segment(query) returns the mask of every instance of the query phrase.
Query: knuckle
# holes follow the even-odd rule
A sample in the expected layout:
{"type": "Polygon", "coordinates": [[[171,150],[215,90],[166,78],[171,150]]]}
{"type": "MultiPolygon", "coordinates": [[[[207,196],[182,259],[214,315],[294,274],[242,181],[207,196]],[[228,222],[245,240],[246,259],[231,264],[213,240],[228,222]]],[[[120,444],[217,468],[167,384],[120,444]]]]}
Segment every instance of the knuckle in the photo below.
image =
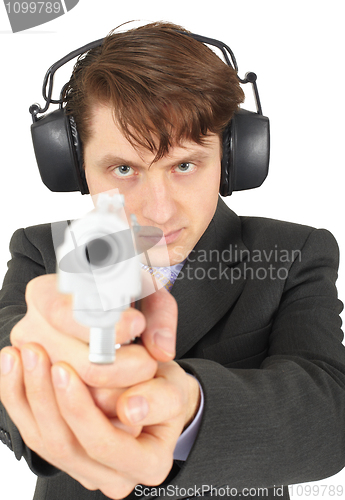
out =
{"type": "Polygon", "coordinates": [[[23,440],[28,447],[29,448],[37,453],[42,456],[44,455],[43,451],[44,447],[42,445],[42,440],[40,435],[37,431],[33,430],[26,430],[25,434],[21,432],[23,440]]]}
{"type": "Polygon", "coordinates": [[[3,406],[4,406],[8,413],[12,412],[11,411],[12,406],[16,403],[15,397],[13,393],[7,383],[0,378],[1,386],[1,395],[0,400],[3,406]]]}
{"type": "Polygon", "coordinates": [[[185,399],[184,395],[178,386],[174,384],[170,383],[166,389],[167,389],[169,396],[169,403],[170,411],[173,415],[170,416],[174,416],[179,413],[183,407],[185,400],[185,399]]]}
{"type": "Polygon", "coordinates": [[[61,302],[60,297],[57,297],[50,303],[50,307],[47,309],[46,314],[46,318],[49,324],[54,325],[59,322],[59,318],[61,307],[61,302]]]}
{"type": "Polygon", "coordinates": [[[93,442],[90,446],[88,450],[88,455],[93,459],[97,461],[100,461],[108,463],[108,461],[110,462],[113,458],[113,449],[108,440],[104,441],[105,440],[100,440],[96,442],[93,442]]]}
{"type": "Polygon", "coordinates": [[[147,465],[145,472],[145,476],[139,477],[139,481],[149,486],[156,486],[160,484],[165,480],[169,473],[172,467],[173,463],[173,457],[171,453],[164,452],[151,455],[151,460],[148,460],[147,465]]]}
{"type": "Polygon", "coordinates": [[[33,297],[35,293],[39,279],[38,278],[40,277],[36,277],[28,282],[26,287],[25,296],[26,302],[30,302],[31,297],[33,297]]]}
{"type": "Polygon", "coordinates": [[[46,317],[48,322],[54,327],[58,328],[66,322],[66,318],[71,320],[72,314],[72,304],[70,295],[65,295],[59,294],[61,295],[56,295],[52,301],[49,308],[47,310],[46,317]]]}
{"type": "Polygon", "coordinates": [[[78,478],[78,482],[82,484],[81,485],[87,489],[87,490],[94,491],[98,489],[99,489],[96,485],[89,480],[82,478],[78,478]]]}
{"type": "Polygon", "coordinates": [[[133,344],[127,348],[128,357],[126,353],[127,362],[125,370],[123,373],[118,373],[118,379],[121,380],[122,384],[127,380],[126,386],[132,385],[150,380],[156,375],[157,371],[158,363],[148,352],[143,346],[133,344]]]}
{"type": "Polygon", "coordinates": [[[49,456],[53,457],[55,461],[58,460],[59,462],[66,463],[70,458],[72,454],[72,445],[69,441],[65,439],[61,439],[61,436],[58,437],[52,436],[45,442],[45,446],[49,456]]]}
{"type": "Polygon", "coordinates": [[[122,499],[127,497],[133,490],[136,484],[122,478],[118,473],[116,480],[110,484],[105,485],[100,488],[101,492],[107,497],[111,498],[122,499]]]}
{"type": "Polygon", "coordinates": [[[148,373],[147,380],[151,380],[156,375],[157,369],[157,361],[156,363],[153,359],[154,362],[152,362],[148,363],[146,369],[148,373]]]}
{"type": "Polygon", "coordinates": [[[26,336],[27,328],[26,326],[28,322],[27,319],[27,315],[25,315],[12,329],[10,333],[10,340],[12,345],[16,347],[20,347],[24,344],[26,340],[26,336]]]}
{"type": "Polygon", "coordinates": [[[132,490],[128,493],[126,491],[128,490],[124,490],[116,488],[116,486],[112,485],[108,485],[106,486],[102,486],[99,488],[102,494],[107,498],[116,500],[117,499],[124,499],[132,490]],[[124,491],[124,493],[121,492],[124,491]]]}
{"type": "Polygon", "coordinates": [[[57,287],[56,276],[51,274],[46,275],[41,275],[36,277],[27,283],[25,294],[25,298],[27,305],[28,313],[32,313],[33,318],[40,318],[46,321],[54,317],[57,308],[61,308],[61,304],[68,300],[68,297],[57,293],[57,287]]]}
{"type": "Polygon", "coordinates": [[[37,406],[37,408],[42,408],[46,407],[47,403],[49,402],[47,396],[46,392],[43,390],[41,385],[39,384],[40,380],[39,378],[33,378],[28,384],[27,380],[25,384],[26,390],[26,394],[29,401],[34,401],[37,406]]]}
{"type": "Polygon", "coordinates": [[[143,381],[145,380],[149,380],[153,378],[157,371],[158,364],[156,360],[150,356],[146,349],[141,346],[133,346],[133,352],[140,349],[140,353],[142,356],[142,362],[137,367],[138,371],[139,379],[143,381]]]}
{"type": "Polygon", "coordinates": [[[46,281],[47,277],[47,275],[42,275],[34,278],[27,283],[25,293],[25,300],[28,306],[33,306],[35,302],[35,298],[41,296],[42,292],[41,290],[42,282],[46,281]]]}
{"type": "Polygon", "coordinates": [[[116,404],[117,400],[120,395],[125,389],[114,389],[98,388],[94,388],[90,387],[89,389],[95,403],[107,416],[116,416],[116,404]]]}

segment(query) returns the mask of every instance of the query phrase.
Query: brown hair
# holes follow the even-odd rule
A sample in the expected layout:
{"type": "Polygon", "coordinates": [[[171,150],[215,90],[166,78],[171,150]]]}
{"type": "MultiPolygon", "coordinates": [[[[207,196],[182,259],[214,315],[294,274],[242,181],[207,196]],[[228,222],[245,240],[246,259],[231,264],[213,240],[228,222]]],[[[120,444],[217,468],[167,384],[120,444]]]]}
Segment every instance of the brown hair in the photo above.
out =
{"type": "Polygon", "coordinates": [[[85,144],[91,135],[92,106],[96,103],[109,104],[113,107],[115,121],[127,139],[135,146],[141,146],[156,154],[157,160],[167,153],[172,145],[186,139],[202,144],[207,133],[215,133],[220,135],[240,103],[245,99],[235,71],[226,64],[210,49],[202,43],[176,31],[187,31],[179,26],[168,23],[153,23],[125,32],[111,32],[100,46],[79,57],[65,92],[66,112],[74,116],[82,142],[85,144]]]}

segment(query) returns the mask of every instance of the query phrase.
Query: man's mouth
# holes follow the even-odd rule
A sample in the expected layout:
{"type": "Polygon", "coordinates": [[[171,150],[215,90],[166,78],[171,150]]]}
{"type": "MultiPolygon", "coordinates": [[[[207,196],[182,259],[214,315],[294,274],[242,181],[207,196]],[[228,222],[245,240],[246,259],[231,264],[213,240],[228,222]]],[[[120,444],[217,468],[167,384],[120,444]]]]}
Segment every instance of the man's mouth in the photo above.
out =
{"type": "Polygon", "coordinates": [[[183,228],[173,231],[164,234],[160,229],[151,227],[142,227],[138,235],[138,240],[141,247],[152,247],[158,245],[168,245],[174,242],[179,236],[183,229],[183,228]]]}
{"type": "Polygon", "coordinates": [[[173,243],[179,236],[183,229],[184,228],[182,228],[175,231],[170,232],[164,235],[160,242],[158,244],[164,244],[164,243],[168,245],[171,243],[173,243]],[[162,240],[162,243],[161,242],[162,240]]]}

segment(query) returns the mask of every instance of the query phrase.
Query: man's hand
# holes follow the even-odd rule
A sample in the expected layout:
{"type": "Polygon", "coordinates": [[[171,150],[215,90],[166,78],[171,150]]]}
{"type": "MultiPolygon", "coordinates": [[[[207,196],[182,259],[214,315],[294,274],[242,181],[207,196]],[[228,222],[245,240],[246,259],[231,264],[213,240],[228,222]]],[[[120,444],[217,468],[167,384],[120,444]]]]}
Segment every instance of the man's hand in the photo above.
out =
{"type": "Polygon", "coordinates": [[[114,499],[126,497],[138,482],[150,486],[161,484],[171,469],[176,440],[196,408],[187,401],[197,399],[198,389],[196,380],[189,376],[174,362],[160,363],[155,378],[124,391],[117,400],[116,411],[121,422],[126,426],[135,423],[144,426],[141,433],[136,436],[114,426],[95,403],[87,387],[72,367],[62,361],[52,366],[48,355],[39,344],[23,344],[21,354],[15,347],[7,347],[1,351],[1,399],[28,447],[50,463],[69,474],[87,488],[92,490],[99,489],[107,496],[114,499]]]}
{"type": "Polygon", "coordinates": [[[142,312],[132,308],[125,310],[117,327],[117,342],[122,344],[137,336],[141,336],[142,345],[134,344],[124,346],[117,350],[116,363],[107,365],[97,365],[89,362],[88,355],[89,329],[77,323],[73,317],[72,297],[57,292],[57,275],[45,275],[34,279],[28,284],[26,292],[27,312],[25,316],[11,331],[11,344],[19,349],[26,343],[33,342],[40,344],[47,352],[52,362],[64,361],[74,368],[88,386],[105,388],[109,387],[124,388],[152,378],[157,371],[157,361],[168,361],[174,358],[175,350],[177,319],[177,306],[173,297],[164,289],[142,299],[142,312]]]}
{"type": "Polygon", "coordinates": [[[143,299],[141,312],[131,308],[124,312],[117,329],[117,338],[120,344],[137,335],[141,336],[142,344],[125,345],[118,350],[115,363],[111,365],[95,365],[88,361],[88,330],[74,321],[70,297],[57,293],[55,275],[39,277],[29,283],[26,296],[28,307],[27,314],[12,331],[11,338],[14,347],[7,347],[2,352],[1,399],[28,447],[50,463],[63,470],[90,489],[100,489],[111,498],[119,498],[127,495],[137,484],[158,485],[165,479],[171,469],[173,453],[178,437],[197,411],[199,400],[199,384],[173,361],[177,320],[177,306],[172,296],[163,289],[143,299]]]}
{"type": "MultiPolygon", "coordinates": [[[[49,355],[51,362],[64,361],[74,368],[89,387],[95,402],[112,421],[116,425],[123,427],[116,414],[116,401],[125,388],[152,379],[157,371],[157,361],[165,361],[173,359],[175,352],[177,317],[177,306],[173,297],[164,289],[145,297],[141,302],[142,312],[132,308],[125,310],[116,328],[117,342],[121,344],[127,342],[136,336],[140,336],[142,345],[137,344],[125,345],[118,350],[115,363],[107,365],[97,365],[89,362],[88,355],[89,329],[76,322],[73,316],[72,296],[58,293],[57,275],[43,275],[28,283],[26,291],[27,312],[25,316],[11,331],[11,344],[20,350],[25,343],[34,342],[41,345],[49,355]]],[[[129,428],[130,432],[135,435],[142,428],[129,428]]]]}

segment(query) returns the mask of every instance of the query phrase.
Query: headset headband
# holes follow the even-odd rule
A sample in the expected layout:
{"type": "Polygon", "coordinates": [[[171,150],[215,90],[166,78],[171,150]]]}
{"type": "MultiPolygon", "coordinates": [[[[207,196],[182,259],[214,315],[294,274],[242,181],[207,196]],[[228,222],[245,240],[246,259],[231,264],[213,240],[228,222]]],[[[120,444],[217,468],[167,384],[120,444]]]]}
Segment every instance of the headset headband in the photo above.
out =
{"type": "MultiPolygon", "coordinates": [[[[61,91],[59,100],[52,99],[53,85],[55,72],[61,67],[73,59],[92,49],[96,48],[102,45],[104,38],[102,38],[85,45],[71,52],[52,65],[48,70],[45,76],[42,89],[42,93],[43,97],[46,102],[45,106],[42,108],[36,103],[29,107],[29,111],[32,116],[33,122],[37,121],[37,115],[46,112],[51,104],[58,104],[61,108],[64,101],[63,102],[62,96],[64,88],[61,91]]],[[[227,64],[235,70],[241,84],[251,83],[253,87],[257,112],[258,114],[262,115],[262,109],[256,82],[257,76],[255,73],[251,72],[246,73],[245,78],[241,79],[238,75],[238,67],[236,59],[233,52],[229,46],[218,40],[192,33],[181,31],[176,31],[179,33],[190,37],[205,44],[217,47],[222,53],[227,64]]]]}

